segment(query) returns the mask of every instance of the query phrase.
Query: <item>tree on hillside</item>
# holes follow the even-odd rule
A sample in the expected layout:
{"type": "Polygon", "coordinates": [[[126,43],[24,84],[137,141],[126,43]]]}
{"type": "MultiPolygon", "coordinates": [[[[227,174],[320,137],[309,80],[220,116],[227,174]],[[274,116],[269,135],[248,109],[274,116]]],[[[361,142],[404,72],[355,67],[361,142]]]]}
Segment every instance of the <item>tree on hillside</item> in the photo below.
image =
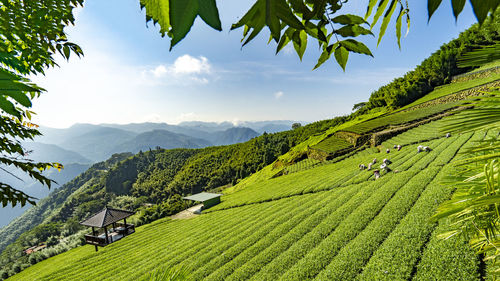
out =
{"type": "MultiPolygon", "coordinates": [[[[32,74],[43,74],[45,68],[56,66],[54,55],[59,52],[64,58],[69,59],[71,52],[79,56],[83,54],[79,46],[68,41],[63,28],[74,23],[73,8],[83,4],[83,0],[0,0],[0,139],[0,171],[15,177],[6,167],[15,167],[40,182],[50,187],[51,180],[41,175],[44,170],[52,167],[61,168],[59,163],[38,163],[29,159],[20,141],[29,140],[40,134],[35,125],[30,122],[33,112],[29,110],[33,99],[41,94],[44,90],[31,83],[25,76],[32,74]]],[[[362,41],[352,39],[365,35],[373,35],[372,29],[380,22],[377,43],[382,39],[394,15],[397,15],[395,22],[395,31],[399,47],[404,21],[408,33],[410,22],[410,10],[407,1],[397,0],[370,0],[364,16],[341,13],[348,0],[330,0],[326,1],[306,0],[257,0],[250,9],[231,29],[243,28],[243,46],[251,41],[266,27],[270,30],[270,39],[277,43],[276,52],[282,50],[287,44],[292,43],[301,60],[310,39],[318,43],[322,51],[315,68],[329,60],[332,54],[339,65],[345,70],[349,54],[356,53],[372,56],[371,52],[362,41]]],[[[159,24],[161,35],[171,37],[171,48],[187,35],[197,16],[214,29],[222,30],[216,0],[140,0],[140,6],[146,10],[146,20],[159,24]]],[[[5,183],[0,181],[0,199],[4,207],[9,203],[16,204],[35,203],[33,198],[5,183]]],[[[483,23],[489,13],[495,10],[499,4],[499,0],[483,1],[469,0],[479,23],[483,23]]],[[[458,17],[465,4],[466,0],[452,0],[454,17],[458,17]]],[[[441,0],[428,0],[428,14],[429,18],[440,5],[441,0]]]]}
{"type": "Polygon", "coordinates": [[[368,102],[359,102],[361,103],[354,104],[353,109],[352,107],[352,111],[356,111],[364,107],[367,103],[368,102]]]}
{"type": "Polygon", "coordinates": [[[293,123],[292,125],[292,129],[296,129],[301,127],[302,126],[301,123],[293,123]]]}

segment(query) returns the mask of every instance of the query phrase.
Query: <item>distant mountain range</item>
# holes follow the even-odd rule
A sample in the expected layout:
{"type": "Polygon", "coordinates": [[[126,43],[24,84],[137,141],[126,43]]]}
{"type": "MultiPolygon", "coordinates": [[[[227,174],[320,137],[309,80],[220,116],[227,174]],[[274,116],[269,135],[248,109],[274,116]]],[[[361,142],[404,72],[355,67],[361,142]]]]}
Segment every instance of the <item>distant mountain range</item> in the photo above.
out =
{"type": "Polygon", "coordinates": [[[36,153],[45,156],[41,158],[57,155],[53,161],[64,163],[92,163],[108,159],[113,153],[129,152],[136,153],[142,150],[154,149],[158,147],[169,149],[174,148],[200,148],[217,145],[227,145],[247,141],[265,132],[272,133],[291,129],[291,125],[296,121],[273,121],[241,122],[236,126],[230,122],[219,123],[195,121],[181,123],[177,125],[160,123],[105,124],[96,125],[88,124],[76,124],[66,129],[58,129],[41,126],[40,130],[44,135],[35,139],[35,143],[26,144],[36,153]]]}

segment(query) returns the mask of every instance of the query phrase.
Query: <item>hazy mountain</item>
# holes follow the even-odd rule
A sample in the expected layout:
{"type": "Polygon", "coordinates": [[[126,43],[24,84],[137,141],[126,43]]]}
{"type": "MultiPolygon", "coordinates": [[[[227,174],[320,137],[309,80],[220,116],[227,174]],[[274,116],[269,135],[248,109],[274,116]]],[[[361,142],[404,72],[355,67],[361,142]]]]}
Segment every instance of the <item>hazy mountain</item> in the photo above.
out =
{"type": "Polygon", "coordinates": [[[113,128],[99,126],[95,129],[87,132],[80,135],[74,136],[65,140],[65,141],[59,145],[67,149],[72,150],[94,161],[100,161],[108,158],[116,151],[116,147],[129,140],[133,139],[137,134],[129,131],[113,128]]]}
{"type": "Polygon", "coordinates": [[[213,144],[220,145],[225,145],[243,142],[245,142],[251,139],[260,135],[260,134],[249,128],[241,127],[236,127],[234,128],[230,128],[224,131],[212,133],[211,140],[213,144]]]}
{"type": "Polygon", "coordinates": [[[210,138],[210,133],[206,131],[197,129],[193,127],[187,127],[175,125],[172,125],[164,123],[134,123],[128,124],[123,125],[119,124],[103,124],[103,126],[121,129],[126,130],[140,134],[146,132],[154,130],[166,130],[175,133],[202,139],[206,139],[210,138]]]}
{"type": "MultiPolygon", "coordinates": [[[[6,174],[0,173],[2,181],[36,198],[41,199],[47,196],[50,192],[52,190],[68,182],[89,168],[90,164],[66,164],[60,172],[56,169],[51,169],[44,173],[45,176],[57,182],[52,184],[51,189],[32,179],[26,174],[12,168],[8,170],[22,180],[20,180],[6,174]]],[[[28,204],[23,207],[19,205],[12,207],[10,205],[2,210],[0,218],[0,228],[9,223],[10,221],[19,216],[32,206],[28,204]]]]}
{"type": "Polygon", "coordinates": [[[187,127],[198,130],[208,132],[223,131],[236,126],[233,123],[229,122],[222,122],[220,123],[214,122],[192,121],[185,121],[187,122],[182,122],[177,125],[177,126],[182,127],[187,127]]]}
{"type": "Polygon", "coordinates": [[[122,143],[115,148],[115,152],[129,152],[136,153],[140,151],[140,150],[145,151],[150,149],[154,149],[159,146],[159,147],[167,149],[176,148],[200,148],[213,145],[209,141],[171,132],[164,130],[155,130],[147,132],[138,135],[133,138],[122,143]]]}
{"type": "Polygon", "coordinates": [[[64,149],[54,144],[49,144],[34,142],[27,142],[22,144],[25,149],[32,152],[28,154],[28,158],[38,162],[58,162],[64,165],[74,163],[78,163],[85,164],[93,162],[76,152],[64,149]]]}
{"type": "Polygon", "coordinates": [[[261,133],[261,134],[265,132],[270,133],[274,133],[283,131],[292,130],[291,125],[279,124],[268,124],[254,130],[258,131],[257,132],[261,133]]]}
{"type": "Polygon", "coordinates": [[[85,124],[75,124],[70,127],[62,129],[46,127],[42,126],[38,129],[43,135],[35,138],[35,141],[44,143],[55,144],[60,144],[68,140],[97,129],[103,127],[99,125],[85,124]]]}

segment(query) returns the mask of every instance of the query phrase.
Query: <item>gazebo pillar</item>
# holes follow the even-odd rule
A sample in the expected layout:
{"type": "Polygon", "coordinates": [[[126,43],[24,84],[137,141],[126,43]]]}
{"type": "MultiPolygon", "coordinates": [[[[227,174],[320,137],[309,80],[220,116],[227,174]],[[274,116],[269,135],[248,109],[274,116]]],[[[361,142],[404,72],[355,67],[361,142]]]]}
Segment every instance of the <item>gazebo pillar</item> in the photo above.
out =
{"type": "Polygon", "coordinates": [[[109,240],[107,231],[107,227],[105,225],[104,227],[105,235],[106,243],[109,244],[109,240]]]}
{"type": "Polygon", "coordinates": [[[126,236],[128,231],[127,225],[126,222],[126,218],[124,218],[124,232],[123,236],[126,236]]]}
{"type": "MultiPolygon", "coordinates": [[[[93,226],[92,229],[92,234],[93,236],[97,236],[95,232],[95,228],[93,226]]],[[[97,253],[98,249],[98,246],[97,245],[93,245],[95,246],[95,250],[97,253]]]]}

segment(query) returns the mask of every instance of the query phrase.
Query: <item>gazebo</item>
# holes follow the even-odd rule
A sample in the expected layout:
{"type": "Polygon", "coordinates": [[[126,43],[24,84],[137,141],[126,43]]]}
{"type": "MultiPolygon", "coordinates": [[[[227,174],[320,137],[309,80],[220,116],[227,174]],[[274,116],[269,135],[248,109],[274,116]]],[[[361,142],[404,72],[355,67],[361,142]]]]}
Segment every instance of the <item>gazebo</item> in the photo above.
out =
{"type": "Polygon", "coordinates": [[[183,197],[183,199],[195,201],[204,203],[203,204],[203,209],[206,209],[210,207],[220,203],[220,197],[223,195],[221,194],[203,192],[201,193],[200,193],[185,197],[183,197]]]}
{"type": "Polygon", "coordinates": [[[135,232],[135,228],[133,224],[127,224],[126,218],[136,213],[134,212],[105,207],[102,211],[79,223],[85,226],[92,227],[92,235],[85,235],[85,240],[86,244],[94,245],[97,252],[98,246],[102,247],[114,242],[126,236],[135,232]],[[102,231],[96,231],[96,228],[100,228],[102,231]],[[117,222],[123,219],[123,223],[119,223],[117,222]],[[107,228],[111,225],[111,228],[107,228]]]}

